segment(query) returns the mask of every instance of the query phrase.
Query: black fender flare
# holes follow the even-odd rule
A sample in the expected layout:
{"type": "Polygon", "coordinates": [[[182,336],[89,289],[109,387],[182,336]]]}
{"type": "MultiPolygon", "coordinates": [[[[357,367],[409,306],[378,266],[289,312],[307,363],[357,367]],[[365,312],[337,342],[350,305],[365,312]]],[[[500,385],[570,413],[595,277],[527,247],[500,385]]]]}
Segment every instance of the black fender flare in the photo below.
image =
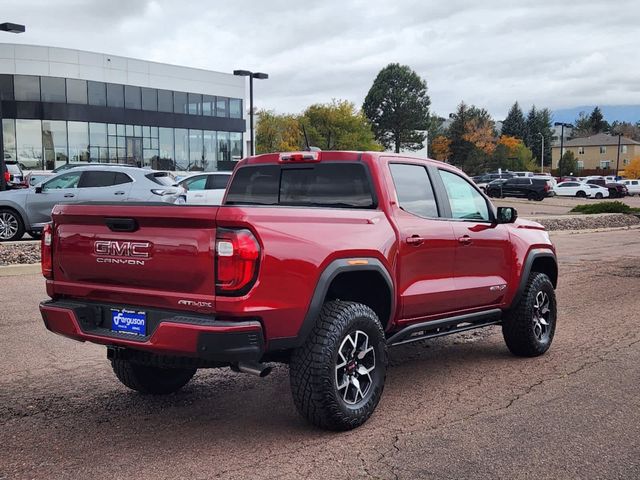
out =
{"type": "Polygon", "coordinates": [[[526,287],[528,279],[532,269],[533,264],[536,259],[545,257],[550,258],[554,261],[557,271],[557,260],[553,251],[546,249],[532,249],[528,254],[524,262],[521,273],[519,285],[511,303],[512,307],[517,304],[522,296],[526,287]]]}
{"type": "Polygon", "coordinates": [[[381,261],[372,257],[354,257],[352,258],[342,258],[332,261],[322,272],[317,283],[304,319],[295,337],[277,338],[269,341],[268,351],[287,349],[299,347],[304,343],[312,330],[323,306],[329,287],[334,279],[341,273],[357,271],[373,271],[379,273],[387,284],[390,294],[390,315],[394,315],[395,307],[395,298],[393,281],[391,275],[381,261]]]}

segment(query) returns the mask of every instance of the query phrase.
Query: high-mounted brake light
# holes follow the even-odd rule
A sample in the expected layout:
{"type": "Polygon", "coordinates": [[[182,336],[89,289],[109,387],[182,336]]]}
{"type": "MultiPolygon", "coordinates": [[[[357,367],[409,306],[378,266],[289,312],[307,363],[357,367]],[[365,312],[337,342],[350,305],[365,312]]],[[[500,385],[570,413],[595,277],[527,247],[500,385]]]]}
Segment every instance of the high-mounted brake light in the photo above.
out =
{"type": "Polygon", "coordinates": [[[254,235],[248,229],[225,229],[219,228],[217,232],[216,239],[216,294],[234,296],[242,295],[248,291],[256,280],[258,269],[260,253],[260,247],[254,235]]]}
{"type": "Polygon", "coordinates": [[[53,274],[52,260],[53,252],[53,229],[51,223],[46,223],[43,229],[41,240],[41,267],[43,276],[48,279],[53,279],[53,274]]]}
{"type": "Polygon", "coordinates": [[[320,161],[320,152],[316,151],[310,152],[302,152],[288,153],[284,153],[280,155],[280,162],[313,162],[320,161]]]}

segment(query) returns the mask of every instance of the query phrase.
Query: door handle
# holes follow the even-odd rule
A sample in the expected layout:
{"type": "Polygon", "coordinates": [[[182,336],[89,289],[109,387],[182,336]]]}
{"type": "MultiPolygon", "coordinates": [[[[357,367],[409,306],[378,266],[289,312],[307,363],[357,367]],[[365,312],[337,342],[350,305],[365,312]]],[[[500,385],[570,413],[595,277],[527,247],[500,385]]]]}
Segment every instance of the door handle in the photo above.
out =
{"type": "Polygon", "coordinates": [[[426,239],[417,235],[411,235],[413,236],[407,238],[406,241],[407,244],[415,246],[418,246],[425,242],[426,239]]]}
{"type": "Polygon", "coordinates": [[[64,194],[64,198],[71,198],[75,197],[75,194],[71,193],[66,193],[68,194],[64,194]]]}
{"type": "Polygon", "coordinates": [[[123,195],[126,193],[123,191],[118,191],[113,194],[117,195],[123,195]]]}
{"type": "Polygon", "coordinates": [[[464,235],[464,236],[458,238],[458,242],[463,245],[468,245],[472,244],[472,239],[468,235],[464,235]]]}

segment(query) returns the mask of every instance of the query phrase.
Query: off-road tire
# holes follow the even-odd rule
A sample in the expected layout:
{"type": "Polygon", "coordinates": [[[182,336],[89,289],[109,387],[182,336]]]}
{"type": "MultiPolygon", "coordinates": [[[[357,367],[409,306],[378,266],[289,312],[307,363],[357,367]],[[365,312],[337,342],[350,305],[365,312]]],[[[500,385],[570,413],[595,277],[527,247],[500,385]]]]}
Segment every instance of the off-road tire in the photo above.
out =
{"type": "Polygon", "coordinates": [[[544,354],[551,345],[555,332],[557,316],[557,307],[554,286],[546,274],[538,272],[532,272],[529,277],[524,291],[517,304],[506,314],[502,324],[503,336],[507,346],[514,355],[526,357],[534,357],[544,354]],[[536,332],[535,303],[540,291],[548,296],[549,302],[548,331],[540,339],[536,332]]]}
{"type": "Polygon", "coordinates": [[[179,390],[189,382],[196,372],[196,369],[190,368],[164,368],[139,364],[122,359],[113,359],[111,362],[114,373],[121,383],[131,389],[144,394],[152,394],[157,395],[173,393],[179,390]]]}
{"type": "Polygon", "coordinates": [[[11,225],[11,230],[13,233],[9,236],[9,231],[8,229],[6,235],[6,239],[4,235],[0,237],[0,241],[14,241],[19,240],[23,237],[25,232],[24,223],[19,213],[12,209],[8,208],[0,208],[0,217],[3,222],[9,222],[11,225]]]}
{"type": "Polygon", "coordinates": [[[336,300],[325,303],[314,327],[303,345],[293,352],[290,363],[290,383],[294,402],[300,414],[316,427],[341,431],[353,429],[364,423],[374,411],[382,395],[386,375],[387,357],[387,348],[383,329],[375,312],[367,306],[360,303],[336,300]],[[340,362],[339,351],[347,337],[363,331],[368,338],[368,345],[373,347],[375,355],[375,368],[371,373],[371,383],[364,396],[355,404],[348,404],[339,391],[337,367],[340,362]]]}

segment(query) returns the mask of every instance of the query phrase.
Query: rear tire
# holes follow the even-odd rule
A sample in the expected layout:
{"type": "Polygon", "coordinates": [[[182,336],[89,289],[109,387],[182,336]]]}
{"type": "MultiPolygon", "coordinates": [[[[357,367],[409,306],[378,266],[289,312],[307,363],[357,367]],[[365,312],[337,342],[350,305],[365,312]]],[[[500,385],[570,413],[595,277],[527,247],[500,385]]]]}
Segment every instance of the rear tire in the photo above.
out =
{"type": "Polygon", "coordinates": [[[587,196],[587,194],[583,191],[579,191],[576,193],[576,197],[581,198],[586,198],[587,196]]]}
{"type": "Polygon", "coordinates": [[[294,351],[290,363],[290,383],[294,402],[300,414],[317,427],[333,430],[350,430],[363,424],[373,413],[382,395],[386,374],[387,350],[384,332],[377,316],[369,306],[354,302],[332,301],[324,305],[314,328],[303,345],[294,351]]]}
{"type": "Polygon", "coordinates": [[[127,360],[119,359],[111,360],[113,371],[120,382],[129,388],[144,394],[152,394],[157,395],[173,393],[179,390],[189,382],[196,372],[196,369],[190,368],[163,368],[133,363],[127,360]]]}
{"type": "Polygon", "coordinates": [[[595,198],[597,199],[601,199],[603,198],[603,194],[599,192],[595,194],[595,198]]]}
{"type": "Polygon", "coordinates": [[[0,242],[5,241],[15,241],[21,239],[25,233],[24,224],[20,215],[14,210],[6,208],[0,208],[0,242]]]}
{"type": "Polygon", "coordinates": [[[538,272],[532,272],[529,277],[524,291],[519,301],[509,312],[505,317],[502,326],[503,337],[508,348],[514,355],[526,357],[534,357],[544,354],[551,345],[555,333],[557,314],[557,307],[555,293],[552,282],[546,274],[538,272]]]}

